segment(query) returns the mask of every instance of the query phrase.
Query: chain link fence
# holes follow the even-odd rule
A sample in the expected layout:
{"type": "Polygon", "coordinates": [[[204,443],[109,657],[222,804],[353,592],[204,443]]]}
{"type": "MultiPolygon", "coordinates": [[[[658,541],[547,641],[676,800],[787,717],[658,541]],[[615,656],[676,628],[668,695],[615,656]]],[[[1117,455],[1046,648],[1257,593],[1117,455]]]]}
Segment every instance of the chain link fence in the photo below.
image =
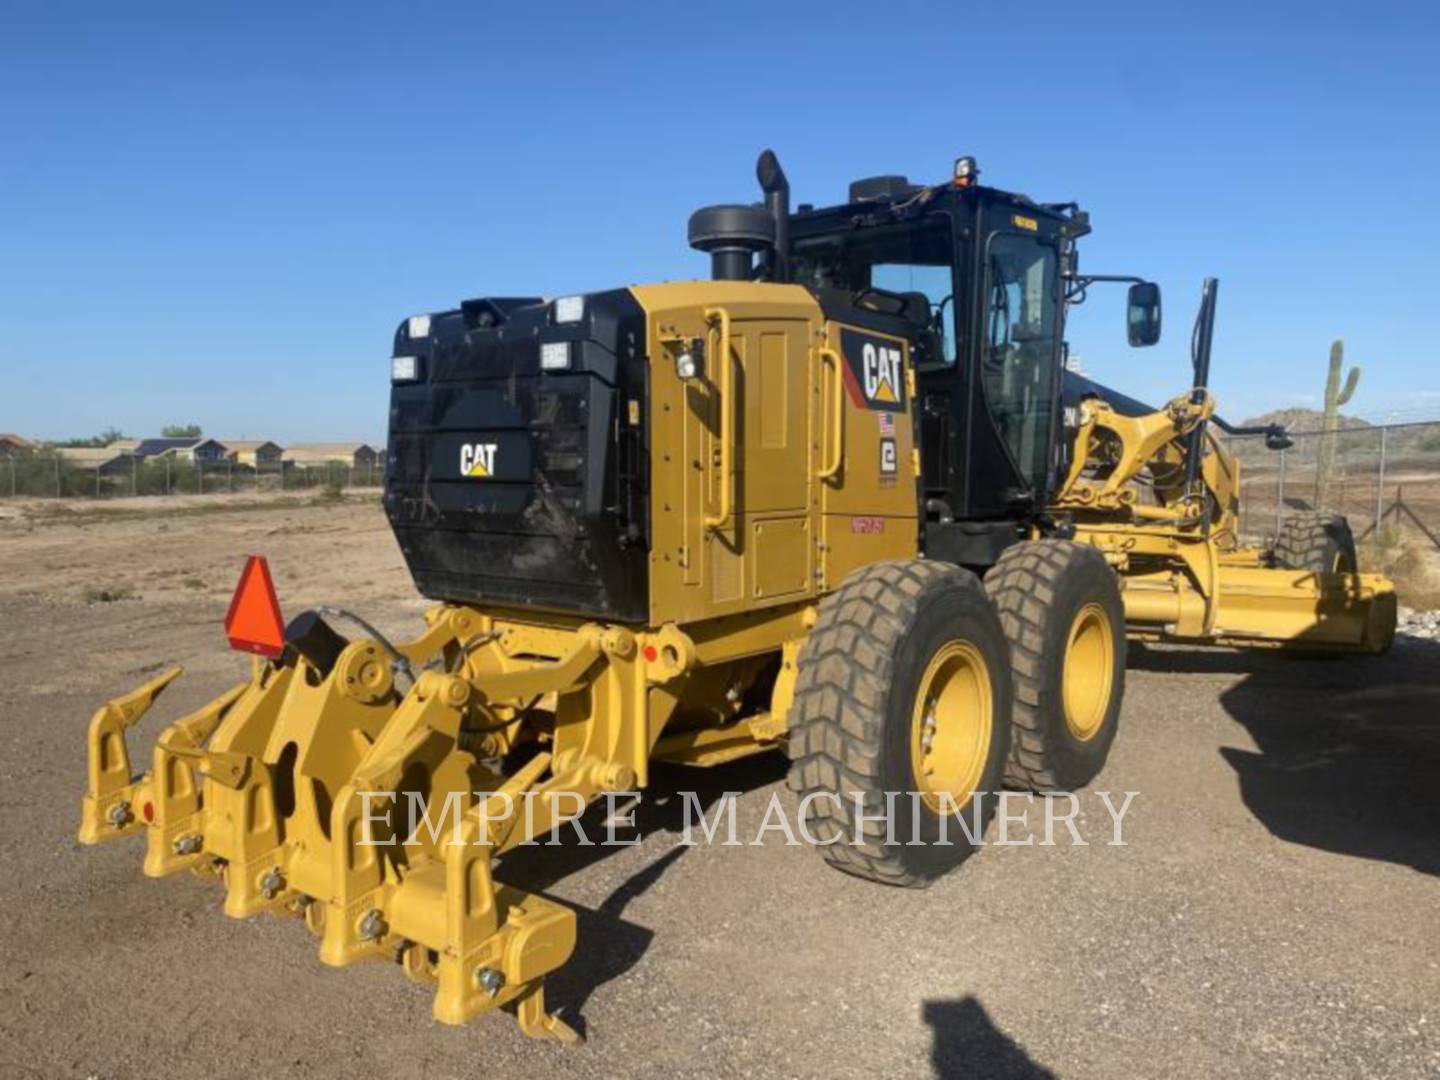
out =
{"type": "Polygon", "coordinates": [[[378,488],[383,482],[383,465],[349,466],[336,462],[304,466],[290,464],[251,466],[228,461],[206,462],[160,457],[140,458],[125,455],[99,465],[74,461],[52,452],[42,451],[0,456],[0,498],[107,498],[164,495],[206,495],[319,489],[378,488]]]}
{"type": "MultiPolygon", "coordinates": [[[[1286,451],[1268,451],[1261,437],[1222,437],[1223,443],[1242,465],[1241,531],[1259,544],[1272,541],[1285,517],[1296,512],[1323,511],[1345,514],[1358,540],[1384,544],[1388,531],[1409,530],[1421,535],[1440,552],[1440,421],[1425,423],[1382,425],[1291,435],[1294,445],[1286,451]],[[1328,470],[1321,466],[1327,457],[1333,462],[1328,470]]],[[[180,494],[218,494],[334,488],[374,488],[383,483],[383,465],[349,466],[336,462],[307,466],[293,464],[252,466],[233,462],[194,462],[166,457],[138,458],[128,455],[100,465],[73,461],[51,451],[0,455],[0,497],[115,497],[180,494]]]]}
{"type": "Polygon", "coordinates": [[[1440,581],[1440,422],[1371,426],[1291,435],[1294,445],[1286,451],[1269,451],[1261,437],[1229,437],[1222,440],[1241,464],[1241,531],[1249,540],[1262,544],[1272,541],[1285,518],[1298,512],[1319,511],[1342,514],[1349,519],[1363,566],[1412,579],[1419,590],[1437,588],[1429,580],[1440,581]]]}

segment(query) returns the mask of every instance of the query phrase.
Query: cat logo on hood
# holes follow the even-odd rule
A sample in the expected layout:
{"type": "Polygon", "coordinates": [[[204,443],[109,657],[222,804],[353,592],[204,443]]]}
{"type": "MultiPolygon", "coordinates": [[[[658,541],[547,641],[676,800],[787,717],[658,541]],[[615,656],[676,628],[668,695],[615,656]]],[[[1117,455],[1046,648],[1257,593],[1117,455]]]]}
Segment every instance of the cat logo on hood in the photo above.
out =
{"type": "Polygon", "coordinates": [[[474,478],[488,478],[494,476],[496,455],[498,443],[466,443],[461,445],[459,453],[460,461],[460,471],[463,476],[474,478]]]}

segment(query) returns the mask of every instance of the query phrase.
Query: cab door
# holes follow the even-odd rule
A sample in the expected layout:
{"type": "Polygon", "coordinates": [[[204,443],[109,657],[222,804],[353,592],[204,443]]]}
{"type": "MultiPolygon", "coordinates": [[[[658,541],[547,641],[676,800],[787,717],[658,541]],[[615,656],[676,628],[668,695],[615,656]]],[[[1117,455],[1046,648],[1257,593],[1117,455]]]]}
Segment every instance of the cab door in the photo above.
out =
{"type": "Polygon", "coordinates": [[[979,251],[976,279],[982,284],[974,298],[968,385],[969,407],[965,418],[964,517],[1012,517],[1020,509],[1043,505],[1051,490],[1056,460],[1063,299],[1057,237],[1047,234],[1037,220],[1006,206],[987,207],[982,219],[987,226],[979,251]]]}

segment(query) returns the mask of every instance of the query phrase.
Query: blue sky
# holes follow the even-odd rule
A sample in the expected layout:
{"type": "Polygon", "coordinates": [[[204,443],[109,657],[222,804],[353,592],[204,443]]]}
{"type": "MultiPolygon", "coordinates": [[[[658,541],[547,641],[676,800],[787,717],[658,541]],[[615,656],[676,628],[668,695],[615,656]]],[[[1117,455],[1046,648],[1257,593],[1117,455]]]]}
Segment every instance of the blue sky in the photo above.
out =
{"type": "Polygon", "coordinates": [[[976,155],[987,182],[1049,201],[1075,199],[1091,211],[1095,230],[1082,249],[1085,270],[1150,275],[1165,288],[1167,335],[1156,349],[1124,347],[1121,290],[1099,291],[1072,318],[1069,338],[1093,375],[1153,401],[1183,389],[1190,323],[1204,275],[1221,277],[1214,384],[1230,417],[1319,400],[1329,340],[1339,335],[1364,373],[1352,412],[1440,412],[1439,200],[1434,193],[1440,165],[1440,16],[1434,3],[1056,4],[665,4],[399,5],[0,3],[0,372],[0,429],[47,437],[92,433],[109,424],[143,435],[167,422],[200,421],[209,434],[287,439],[384,437],[390,333],[401,317],[485,294],[549,294],[706,274],[706,259],[685,247],[685,217],[700,204],[754,199],[753,158],[766,145],[779,151],[798,201],[837,202],[850,178],[891,171],[939,181],[959,153],[976,155]]]}

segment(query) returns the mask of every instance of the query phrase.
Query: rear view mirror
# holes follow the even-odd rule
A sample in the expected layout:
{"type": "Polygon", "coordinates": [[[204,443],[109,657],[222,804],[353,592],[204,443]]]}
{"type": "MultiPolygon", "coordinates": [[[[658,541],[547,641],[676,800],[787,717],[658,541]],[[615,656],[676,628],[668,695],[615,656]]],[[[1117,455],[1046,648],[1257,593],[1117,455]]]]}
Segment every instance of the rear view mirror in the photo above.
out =
{"type": "Polygon", "coordinates": [[[1129,346],[1136,347],[1155,345],[1159,341],[1161,332],[1161,299],[1159,286],[1151,282],[1140,282],[1130,286],[1128,291],[1127,312],[1127,333],[1129,346]]]}

